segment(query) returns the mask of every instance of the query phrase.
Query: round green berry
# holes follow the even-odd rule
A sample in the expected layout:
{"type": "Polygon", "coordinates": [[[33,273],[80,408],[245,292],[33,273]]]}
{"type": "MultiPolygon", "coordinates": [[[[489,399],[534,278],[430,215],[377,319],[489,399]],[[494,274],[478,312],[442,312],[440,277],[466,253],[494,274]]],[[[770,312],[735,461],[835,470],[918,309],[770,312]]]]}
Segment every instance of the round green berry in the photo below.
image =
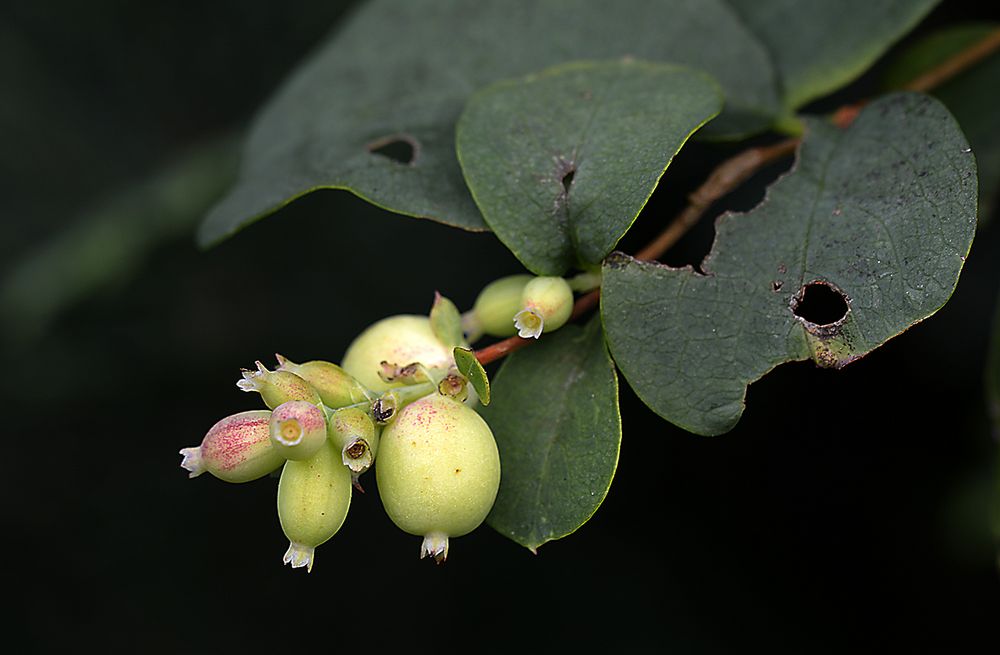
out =
{"type": "Polygon", "coordinates": [[[384,508],[393,522],[408,533],[424,537],[420,557],[429,555],[441,562],[447,557],[449,538],[464,535],[480,525],[491,509],[499,487],[500,461],[497,446],[489,426],[475,411],[452,399],[434,394],[407,405],[383,431],[375,469],[378,488],[384,508]]]}
{"type": "Polygon", "coordinates": [[[383,370],[382,362],[403,366],[418,362],[429,369],[446,369],[454,364],[452,351],[435,336],[428,317],[415,315],[398,315],[383,319],[366,328],[349,346],[341,363],[341,367],[371,391],[381,392],[400,385],[395,382],[386,382],[378,374],[383,370]]]}

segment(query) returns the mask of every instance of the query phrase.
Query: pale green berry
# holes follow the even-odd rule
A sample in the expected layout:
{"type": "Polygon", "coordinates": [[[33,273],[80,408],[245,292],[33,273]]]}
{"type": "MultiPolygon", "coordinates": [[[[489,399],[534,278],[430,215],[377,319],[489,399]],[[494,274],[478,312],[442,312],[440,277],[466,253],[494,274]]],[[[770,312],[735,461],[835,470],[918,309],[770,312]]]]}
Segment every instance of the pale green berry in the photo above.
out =
{"type": "Polygon", "coordinates": [[[269,435],[269,420],[272,413],[266,409],[238,413],[222,419],[210,428],[199,446],[181,449],[180,454],[184,457],[181,466],[187,470],[192,478],[207,472],[224,481],[238,483],[250,481],[264,476],[279,468],[285,459],[272,445],[269,435]]]}
{"type": "Polygon", "coordinates": [[[342,368],[370,390],[380,392],[399,386],[399,382],[386,382],[379,376],[383,362],[401,366],[418,363],[429,369],[447,369],[454,364],[452,350],[444,345],[434,334],[428,317],[415,315],[398,315],[383,319],[366,328],[349,346],[342,361],[342,368]]]}
{"type": "Polygon", "coordinates": [[[242,379],[237,382],[237,386],[243,391],[260,393],[265,405],[272,410],[278,406],[291,400],[303,400],[317,405],[321,403],[321,398],[314,388],[299,376],[287,371],[269,371],[261,362],[256,361],[257,371],[251,371],[244,369],[242,373],[242,379]]]}
{"type": "Polygon", "coordinates": [[[479,526],[492,508],[500,482],[500,461],[497,446],[489,426],[476,412],[450,398],[434,394],[407,405],[383,431],[376,467],[377,484],[383,505],[391,520],[405,532],[424,537],[420,557],[431,555],[440,562],[447,558],[449,538],[464,535],[479,526]]]}
{"type": "Polygon", "coordinates": [[[289,564],[294,568],[305,567],[310,572],[315,562],[315,548],[333,537],[343,524],[349,509],[352,494],[351,471],[342,463],[339,451],[328,440],[311,458],[299,461],[287,460],[282,471],[277,492],[277,508],[282,530],[291,543],[283,558],[283,562],[289,564]]]}
{"type": "Polygon", "coordinates": [[[325,405],[331,408],[338,408],[369,400],[365,389],[358,381],[339,366],[328,361],[316,360],[306,362],[302,364],[297,364],[280,355],[276,355],[279,365],[277,370],[289,372],[299,376],[313,387],[317,391],[325,405]]]}
{"type": "Polygon", "coordinates": [[[508,337],[514,335],[516,331],[513,321],[514,315],[523,308],[522,301],[522,293],[528,282],[532,280],[533,276],[525,274],[504,277],[492,282],[482,289],[474,303],[473,310],[474,319],[472,323],[478,327],[481,332],[496,337],[508,337]]]}
{"type": "Polygon", "coordinates": [[[328,432],[330,440],[341,452],[343,462],[353,473],[355,479],[370,468],[377,454],[380,440],[380,428],[377,428],[371,416],[362,408],[343,408],[330,415],[328,432]]]}
{"type": "Polygon", "coordinates": [[[553,331],[563,326],[571,315],[573,306],[573,292],[566,280],[560,277],[543,276],[535,278],[526,284],[522,292],[521,301],[521,310],[515,314],[513,322],[521,338],[538,338],[542,333],[553,331]]]}
{"type": "Polygon", "coordinates": [[[324,413],[318,406],[304,400],[292,400],[281,404],[274,409],[270,417],[269,426],[270,437],[275,448],[284,458],[291,460],[303,460],[312,457],[327,440],[327,426],[324,413]]]}

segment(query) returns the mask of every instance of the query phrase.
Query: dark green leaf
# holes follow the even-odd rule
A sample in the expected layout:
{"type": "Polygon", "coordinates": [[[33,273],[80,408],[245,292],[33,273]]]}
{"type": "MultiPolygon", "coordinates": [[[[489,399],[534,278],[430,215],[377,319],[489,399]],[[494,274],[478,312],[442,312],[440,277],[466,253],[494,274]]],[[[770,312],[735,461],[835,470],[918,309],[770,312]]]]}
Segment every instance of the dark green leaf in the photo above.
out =
{"type": "Polygon", "coordinates": [[[457,308],[452,301],[436,292],[434,302],[430,314],[431,328],[435,335],[446,347],[453,348],[460,345],[464,342],[461,316],[457,308]]]}
{"type": "Polygon", "coordinates": [[[258,116],[245,149],[241,181],[207,218],[198,237],[203,244],[214,243],[301,196],[321,188],[346,189],[388,210],[475,230],[486,228],[465,186],[454,152],[454,124],[470,94],[488,84],[573,60],[629,57],[687,65],[706,71],[721,83],[726,95],[726,112],[711,125],[720,134],[763,130],[779,112],[775,77],[765,48],[723,0],[582,0],[571,4],[562,0],[421,0],[378,0],[364,4],[288,81],[258,116]]]}
{"type": "Polygon", "coordinates": [[[572,324],[509,356],[494,380],[495,402],[482,412],[497,438],[502,466],[501,486],[493,510],[486,520],[493,528],[533,551],[546,542],[572,534],[592,516],[605,498],[617,466],[621,435],[616,373],[606,349],[600,323],[595,318],[585,329],[572,324]]]}
{"type": "MultiPolygon", "coordinates": [[[[998,108],[1000,104],[1000,53],[995,53],[931,91],[954,115],[973,148],[979,173],[980,225],[993,214],[1000,188],[1000,130],[998,126],[998,108]]],[[[899,88],[931,69],[952,55],[981,40],[1000,26],[996,23],[974,23],[951,28],[937,32],[917,42],[899,54],[886,70],[885,83],[888,88],[899,88]]]]}
{"type": "Polygon", "coordinates": [[[718,221],[716,242],[699,272],[639,262],[623,256],[610,256],[604,268],[602,312],[611,353],[636,393],[658,414],[689,431],[712,435],[732,429],[742,413],[747,385],[783,362],[813,358],[821,366],[840,367],[860,357],[940,308],[952,294],[972,241],[976,223],[976,180],[974,159],[956,123],[941,104],[926,95],[896,93],[869,105],[850,128],[842,132],[826,123],[812,120],[795,169],[770,188],[766,200],[747,215],[727,215],[718,221]]]}
{"type": "Polygon", "coordinates": [[[460,374],[466,378],[475,391],[482,405],[489,405],[491,401],[491,391],[490,382],[484,368],[478,360],[472,350],[456,347],[453,352],[455,361],[460,374]]]}
{"type": "Polygon", "coordinates": [[[653,191],[662,173],[691,134],[718,113],[723,102],[717,85],[703,74],[680,67],[629,61],[572,63],[518,80],[501,82],[473,95],[458,123],[456,145],[465,179],[488,225],[528,269],[540,275],[561,275],[574,266],[582,267],[599,262],[626,232],[653,191]]]}
{"type": "Polygon", "coordinates": [[[790,109],[794,109],[835,90],[859,76],[894,43],[912,29],[940,0],[728,0],[770,50],[783,87],[784,104],[790,109]]]}

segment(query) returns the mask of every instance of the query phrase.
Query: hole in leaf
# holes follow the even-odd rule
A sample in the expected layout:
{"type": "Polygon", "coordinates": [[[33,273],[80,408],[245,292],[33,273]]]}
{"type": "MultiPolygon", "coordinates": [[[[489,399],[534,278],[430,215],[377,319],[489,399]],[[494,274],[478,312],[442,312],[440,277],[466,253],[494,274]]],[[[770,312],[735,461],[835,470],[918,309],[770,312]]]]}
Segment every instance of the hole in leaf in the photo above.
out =
{"type": "Polygon", "coordinates": [[[561,180],[565,194],[568,195],[571,186],[574,178],[575,173],[575,169],[571,168],[562,178],[561,180]]]}
{"type": "Polygon", "coordinates": [[[371,154],[382,156],[401,164],[412,165],[416,160],[419,153],[420,145],[418,141],[410,135],[402,134],[393,134],[372,141],[366,147],[371,154]]]}
{"type": "Polygon", "coordinates": [[[849,309],[846,295],[829,283],[821,281],[815,281],[806,285],[793,297],[791,305],[792,312],[801,319],[819,326],[831,325],[843,320],[846,316],[849,309]]]}

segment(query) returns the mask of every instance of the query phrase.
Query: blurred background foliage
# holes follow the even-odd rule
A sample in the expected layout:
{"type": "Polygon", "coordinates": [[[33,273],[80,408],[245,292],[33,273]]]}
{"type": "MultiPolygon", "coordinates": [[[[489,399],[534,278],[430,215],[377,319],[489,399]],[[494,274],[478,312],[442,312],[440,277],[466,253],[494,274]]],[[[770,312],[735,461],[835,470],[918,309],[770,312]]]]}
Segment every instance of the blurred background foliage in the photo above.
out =
{"type": "MultiPolygon", "coordinates": [[[[840,373],[789,364],[750,388],[746,417],[732,433],[716,438],[695,437],[657,419],[622,385],[624,437],[618,474],[605,504],[581,531],[532,555],[486,527],[456,541],[444,567],[417,561],[419,539],[400,533],[383,514],[376,494],[356,495],[345,529],[321,549],[311,576],[280,565],[286,544],[275,517],[273,479],[236,487],[206,478],[187,481],[176,450],[196,443],[217,418],[257,405],[234,387],[239,369],[279,352],[293,359],[339,359],[353,335],[384,314],[427,311],[437,289],[467,308],[483,284],[519,267],[493,237],[390,215],[339,191],[312,194],[208,253],[196,250],[191,233],[202,212],[234,175],[234,142],[258,105],[349,8],[349,2],[23,2],[0,4],[0,275],[7,438],[13,445],[2,502],[12,556],[5,567],[8,634],[28,652],[55,652],[96,644],[109,651],[183,652],[394,646],[409,649],[537,650],[584,645],[711,653],[764,644],[773,651],[836,652],[862,645],[951,649],[995,640],[1000,599],[990,513],[996,511],[998,458],[984,403],[983,369],[1000,279],[1000,236],[995,225],[981,230],[954,298],[941,312],[840,373]]],[[[708,171],[736,146],[693,143],[684,149],[622,247],[633,251],[655,233],[708,171]]],[[[947,2],[901,47],[938,27],[997,15],[969,3],[947,2]]],[[[673,264],[698,262],[710,246],[713,225],[707,220],[665,259],[673,264]]],[[[725,202],[724,208],[750,208],[782,168],[775,166],[725,202]]],[[[816,109],[875,93],[881,78],[877,69],[816,109]]]]}

